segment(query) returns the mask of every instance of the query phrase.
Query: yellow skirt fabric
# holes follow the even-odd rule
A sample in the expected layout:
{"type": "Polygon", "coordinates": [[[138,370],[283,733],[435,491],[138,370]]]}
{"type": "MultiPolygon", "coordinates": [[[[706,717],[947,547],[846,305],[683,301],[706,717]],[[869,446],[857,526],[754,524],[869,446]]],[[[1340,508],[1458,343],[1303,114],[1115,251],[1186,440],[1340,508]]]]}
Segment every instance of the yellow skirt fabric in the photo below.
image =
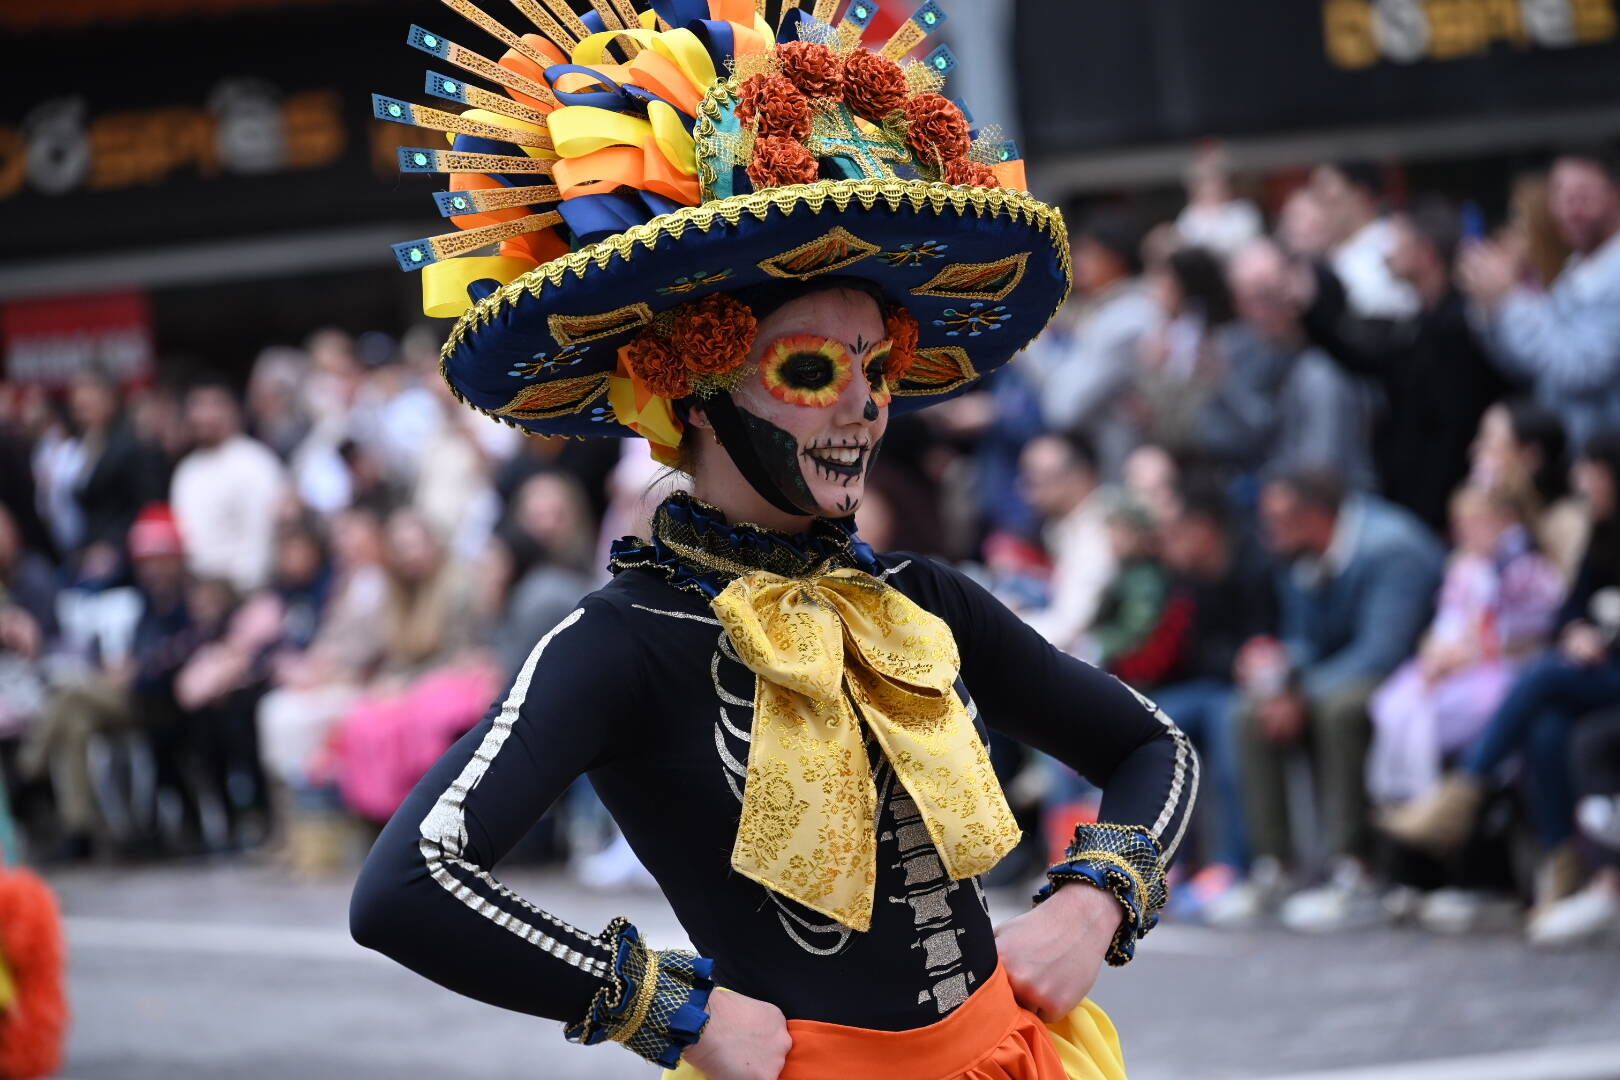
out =
{"type": "MultiPolygon", "coordinates": [[[[787,1024],[794,1043],[779,1080],[848,1080],[852,1077],[880,1076],[887,1080],[1125,1080],[1126,1073],[1118,1034],[1104,1010],[1088,999],[1061,1020],[1047,1025],[1017,1004],[1003,969],[999,969],[953,1014],[928,1027],[900,1032],[876,1031],[811,1021],[790,1020],[787,1024]]],[[[677,1069],[664,1073],[664,1080],[705,1080],[703,1074],[684,1061],[677,1069]]]]}

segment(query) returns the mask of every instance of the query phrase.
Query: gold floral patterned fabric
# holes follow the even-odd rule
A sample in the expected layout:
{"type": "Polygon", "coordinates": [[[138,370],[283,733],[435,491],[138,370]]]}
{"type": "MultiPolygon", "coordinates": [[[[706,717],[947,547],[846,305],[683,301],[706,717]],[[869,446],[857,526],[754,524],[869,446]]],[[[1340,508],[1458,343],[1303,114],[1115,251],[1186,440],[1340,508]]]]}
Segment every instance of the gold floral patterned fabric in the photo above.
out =
{"type": "Polygon", "coordinates": [[[754,881],[863,933],[870,927],[876,874],[876,794],[863,734],[864,722],[918,807],[947,872],[956,880],[986,872],[1017,844],[1020,835],[978,734],[954,688],[961,660],[948,625],[895,589],[859,570],[843,569],[801,579],[754,571],[731,582],[711,603],[743,663],[757,675],[754,718],[741,820],[731,859],[731,867],[754,881]]]}

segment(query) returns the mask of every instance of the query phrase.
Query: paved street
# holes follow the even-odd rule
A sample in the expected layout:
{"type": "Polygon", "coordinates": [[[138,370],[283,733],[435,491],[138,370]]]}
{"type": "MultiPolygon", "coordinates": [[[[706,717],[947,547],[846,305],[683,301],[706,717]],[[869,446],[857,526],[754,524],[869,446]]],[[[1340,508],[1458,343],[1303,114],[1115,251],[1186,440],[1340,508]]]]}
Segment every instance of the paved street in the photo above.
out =
{"type": "MultiPolygon", "coordinates": [[[[651,1080],[653,1072],[615,1046],[584,1049],[564,1044],[555,1024],[506,1013],[451,995],[351,944],[345,929],[347,882],[293,883],[264,868],[227,863],[137,870],[79,870],[54,874],[68,919],[75,1025],[65,1080],[500,1080],[504,1078],[651,1080]]],[[[1274,932],[1232,935],[1166,925],[1153,934],[1130,969],[1106,972],[1096,995],[1121,1027],[1133,1080],[1230,1077],[1328,1080],[1357,1080],[1620,1080],[1620,949],[1561,955],[1532,953],[1511,937],[1441,940],[1402,930],[1312,941],[1274,932]]],[[[514,873],[507,880],[535,901],[587,927],[627,913],[659,944],[680,942],[680,930],[658,896],[604,897],[582,891],[557,874],[514,873]]],[[[1003,916],[1018,910],[1019,895],[993,897],[1003,916]]]]}

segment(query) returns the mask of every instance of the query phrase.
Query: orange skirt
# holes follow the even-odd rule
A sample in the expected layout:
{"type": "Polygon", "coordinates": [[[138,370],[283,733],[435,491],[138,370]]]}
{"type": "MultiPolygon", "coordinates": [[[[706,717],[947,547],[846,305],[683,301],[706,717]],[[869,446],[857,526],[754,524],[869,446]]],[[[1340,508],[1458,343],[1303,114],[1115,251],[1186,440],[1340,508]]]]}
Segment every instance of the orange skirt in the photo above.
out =
{"type": "MultiPolygon", "coordinates": [[[[1047,1025],[1018,1005],[1004,971],[1001,967],[953,1013],[933,1025],[902,1032],[877,1031],[812,1021],[788,1020],[793,1045],[779,1080],[848,1080],[852,1077],[882,1076],[885,1080],[1126,1080],[1119,1038],[1106,1013],[1088,999],[1062,1020],[1047,1025]]],[[[702,1074],[684,1061],[676,1070],[664,1074],[666,1080],[702,1080],[702,1074]]]]}

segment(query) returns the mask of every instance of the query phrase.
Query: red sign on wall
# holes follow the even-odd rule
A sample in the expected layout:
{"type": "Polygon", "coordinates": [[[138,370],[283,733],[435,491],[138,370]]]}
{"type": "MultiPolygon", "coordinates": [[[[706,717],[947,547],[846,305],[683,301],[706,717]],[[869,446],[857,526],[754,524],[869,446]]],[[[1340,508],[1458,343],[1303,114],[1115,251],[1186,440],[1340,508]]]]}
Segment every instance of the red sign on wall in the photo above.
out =
{"type": "Polygon", "coordinates": [[[5,360],[0,375],[6,382],[34,384],[52,388],[63,387],[82,371],[97,371],[125,384],[149,380],[154,368],[154,338],[147,294],[136,291],[87,296],[23,299],[0,304],[0,346],[5,360]]]}

